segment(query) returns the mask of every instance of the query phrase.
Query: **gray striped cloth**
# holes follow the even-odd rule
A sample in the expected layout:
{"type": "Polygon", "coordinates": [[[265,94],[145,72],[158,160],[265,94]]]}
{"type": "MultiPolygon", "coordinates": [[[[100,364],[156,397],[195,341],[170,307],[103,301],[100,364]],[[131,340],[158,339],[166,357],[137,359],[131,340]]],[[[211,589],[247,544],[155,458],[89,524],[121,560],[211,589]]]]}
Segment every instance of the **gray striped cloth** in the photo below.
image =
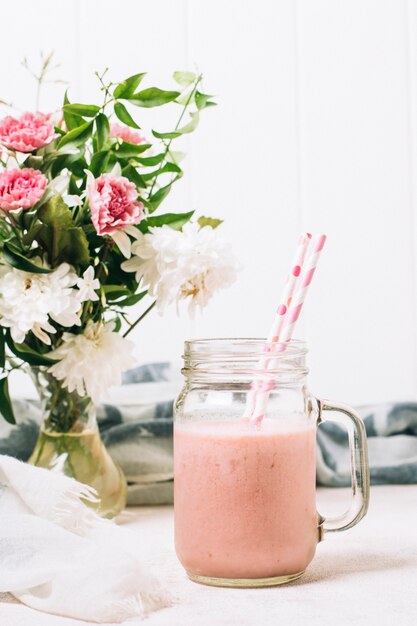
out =
{"type": "MultiPolygon", "coordinates": [[[[124,377],[123,397],[119,400],[118,405],[106,404],[98,408],[98,423],[103,440],[113,458],[121,465],[129,483],[128,500],[129,505],[146,505],[171,503],[173,498],[172,407],[172,400],[181,383],[173,379],[172,371],[168,363],[157,363],[142,366],[127,372],[124,377]]],[[[371,483],[376,484],[396,484],[417,483],[417,403],[395,403],[358,408],[367,429],[370,463],[371,483]]],[[[350,485],[350,468],[346,434],[337,424],[325,423],[318,430],[317,481],[319,485],[339,487],[350,485]]],[[[4,422],[0,422],[0,454],[7,454],[26,461],[36,443],[41,415],[39,404],[34,401],[16,400],[15,413],[19,418],[17,426],[11,426],[4,422]]]]}

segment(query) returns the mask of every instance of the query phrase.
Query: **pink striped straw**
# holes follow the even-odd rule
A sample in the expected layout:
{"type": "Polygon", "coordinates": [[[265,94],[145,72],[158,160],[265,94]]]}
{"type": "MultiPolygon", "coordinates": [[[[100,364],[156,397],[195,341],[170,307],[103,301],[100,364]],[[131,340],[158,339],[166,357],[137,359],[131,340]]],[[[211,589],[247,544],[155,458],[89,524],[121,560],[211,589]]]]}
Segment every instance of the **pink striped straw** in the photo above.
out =
{"type": "MultiPolygon", "coordinates": [[[[294,294],[311,238],[311,234],[307,232],[301,234],[299,240],[295,256],[288,275],[282,296],[281,302],[276,310],[275,317],[268,336],[264,351],[268,352],[272,349],[269,344],[278,342],[285,316],[290,305],[294,294]]],[[[248,418],[252,416],[255,406],[257,392],[264,388],[264,381],[260,380],[254,380],[251,385],[251,389],[248,394],[244,417],[248,418]]],[[[265,362],[265,359],[260,359],[256,366],[255,370],[265,370],[268,366],[270,361],[265,362]]]]}
{"type": "MultiPolygon", "coordinates": [[[[291,339],[310,286],[313,279],[318,262],[326,241],[326,235],[322,234],[313,239],[310,253],[305,262],[303,268],[302,273],[290,305],[284,317],[278,342],[274,353],[285,351],[288,343],[291,339]]],[[[250,418],[251,422],[257,424],[261,423],[265,413],[270,391],[272,387],[272,382],[268,381],[264,381],[259,392],[256,395],[256,401],[254,410],[250,418]]],[[[273,369],[275,359],[271,358],[268,362],[266,368],[273,369]]]]}

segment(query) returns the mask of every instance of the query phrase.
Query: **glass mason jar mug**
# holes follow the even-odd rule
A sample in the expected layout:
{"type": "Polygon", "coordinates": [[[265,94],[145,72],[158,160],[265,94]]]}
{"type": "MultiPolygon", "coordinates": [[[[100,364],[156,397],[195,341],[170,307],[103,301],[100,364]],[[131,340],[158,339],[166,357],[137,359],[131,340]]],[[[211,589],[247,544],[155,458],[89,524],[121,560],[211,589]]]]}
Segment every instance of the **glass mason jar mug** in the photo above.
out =
{"type": "Polygon", "coordinates": [[[314,556],[317,544],[326,532],[345,530],[353,526],[367,513],[369,495],[369,475],[365,429],[360,417],[348,406],[315,399],[307,389],[306,347],[303,342],[292,340],[285,351],[277,353],[273,344],[265,351],[265,341],[252,339],[215,339],[185,342],[184,371],[185,383],[175,403],[174,444],[174,486],[175,540],[177,556],[192,580],[207,584],[236,587],[271,586],[291,581],[300,577],[314,556]],[[344,426],[348,430],[352,473],[352,500],[349,510],[336,518],[324,518],[316,511],[316,429],[319,424],[331,420],[344,426]],[[255,403],[263,393],[264,418],[257,421],[244,417],[255,403]]]}

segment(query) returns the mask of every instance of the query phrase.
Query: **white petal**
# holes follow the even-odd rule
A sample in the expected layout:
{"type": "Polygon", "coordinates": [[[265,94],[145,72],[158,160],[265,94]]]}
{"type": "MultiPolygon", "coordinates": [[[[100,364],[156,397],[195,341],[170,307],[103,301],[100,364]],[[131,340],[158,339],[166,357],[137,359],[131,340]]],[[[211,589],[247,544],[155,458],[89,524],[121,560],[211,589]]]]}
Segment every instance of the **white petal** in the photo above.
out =
{"type": "Polygon", "coordinates": [[[87,170],[84,170],[85,173],[87,178],[87,192],[95,186],[95,180],[94,176],[91,171],[87,170]]]}
{"type": "Polygon", "coordinates": [[[90,265],[85,271],[83,274],[83,279],[88,282],[91,282],[94,278],[94,268],[90,265]]]}
{"type": "Polygon", "coordinates": [[[122,174],[121,167],[119,162],[116,162],[110,173],[113,176],[121,176],[122,174]]]}
{"type": "Polygon", "coordinates": [[[121,269],[126,272],[134,272],[138,271],[141,267],[142,266],[142,262],[139,258],[135,257],[133,257],[128,260],[121,263],[121,269]]]}
{"type": "Polygon", "coordinates": [[[129,259],[131,255],[131,242],[127,234],[120,229],[113,234],[111,236],[119,248],[125,258],[129,259]]]}
{"type": "Polygon", "coordinates": [[[47,345],[51,345],[51,340],[49,336],[42,330],[38,324],[36,324],[32,327],[32,331],[34,335],[44,343],[47,345]]]}
{"type": "Polygon", "coordinates": [[[132,225],[126,225],[123,229],[124,231],[136,239],[139,239],[142,235],[141,231],[139,229],[132,225]]]}
{"type": "Polygon", "coordinates": [[[132,352],[134,346],[130,341],[113,332],[115,324],[111,323],[104,324],[88,322],[83,334],[75,335],[64,333],[60,347],[50,352],[49,356],[59,360],[49,370],[57,378],[63,381],[63,385],[67,386],[69,390],[76,389],[80,395],[88,394],[93,400],[98,401],[107,391],[110,386],[119,383],[121,378],[121,372],[133,364],[132,352]]]}
{"type": "Polygon", "coordinates": [[[99,297],[97,293],[92,289],[90,289],[89,292],[89,300],[92,301],[98,301],[99,299],[99,297]]]}
{"type": "Polygon", "coordinates": [[[70,178],[68,174],[61,174],[61,175],[53,179],[49,184],[50,188],[51,188],[57,193],[63,194],[66,190],[67,190],[70,178]]]}
{"type": "Polygon", "coordinates": [[[73,194],[75,195],[69,194],[64,194],[63,197],[64,202],[70,207],[78,206],[82,206],[83,202],[80,196],[73,194]]]}
{"type": "Polygon", "coordinates": [[[19,329],[19,328],[11,326],[10,330],[13,341],[18,344],[23,343],[25,339],[26,334],[19,329]]]}

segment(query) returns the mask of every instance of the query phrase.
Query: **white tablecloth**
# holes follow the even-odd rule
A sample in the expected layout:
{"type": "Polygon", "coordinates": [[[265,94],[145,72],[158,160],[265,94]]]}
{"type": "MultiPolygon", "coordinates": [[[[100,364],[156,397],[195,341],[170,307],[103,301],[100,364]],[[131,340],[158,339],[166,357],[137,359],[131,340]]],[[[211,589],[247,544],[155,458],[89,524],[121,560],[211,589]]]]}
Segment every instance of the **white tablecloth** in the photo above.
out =
{"type": "MultiPolygon", "coordinates": [[[[137,551],[170,590],[174,599],[173,606],[150,615],[145,622],[133,621],[148,626],[267,626],[271,625],[302,626],[417,626],[417,486],[385,486],[372,489],[370,510],[366,518],[356,527],[346,532],[328,535],[318,547],[316,557],[302,578],[288,585],[269,589],[242,590],[222,589],[200,586],[188,580],[176,559],[173,544],[173,507],[158,507],[127,510],[121,521],[133,532],[132,550],[137,551]]],[[[39,613],[16,602],[7,595],[0,598],[0,626],[79,626],[85,622],[39,613]]],[[[319,508],[321,512],[339,512],[347,500],[348,491],[337,489],[321,489],[319,493],[319,508]]]]}

